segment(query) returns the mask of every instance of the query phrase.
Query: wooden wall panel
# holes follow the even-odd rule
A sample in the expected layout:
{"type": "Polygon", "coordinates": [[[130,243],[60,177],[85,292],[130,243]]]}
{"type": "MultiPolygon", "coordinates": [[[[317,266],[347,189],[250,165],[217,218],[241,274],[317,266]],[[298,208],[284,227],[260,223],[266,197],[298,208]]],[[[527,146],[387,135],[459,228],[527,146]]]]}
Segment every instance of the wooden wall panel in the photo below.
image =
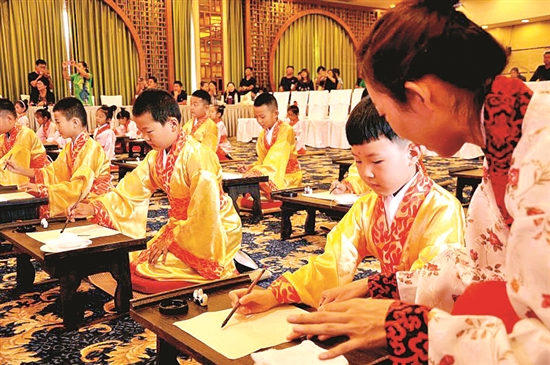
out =
{"type": "Polygon", "coordinates": [[[342,6],[333,6],[313,1],[303,2],[288,0],[248,0],[243,2],[243,13],[246,17],[247,6],[250,6],[250,19],[249,23],[250,34],[245,37],[249,42],[247,46],[247,58],[254,69],[255,77],[260,85],[271,88],[269,77],[269,65],[270,47],[282,25],[292,16],[304,10],[315,9],[331,12],[344,21],[352,31],[356,39],[360,42],[364,39],[369,29],[379,17],[379,11],[356,7],[342,6]]]}

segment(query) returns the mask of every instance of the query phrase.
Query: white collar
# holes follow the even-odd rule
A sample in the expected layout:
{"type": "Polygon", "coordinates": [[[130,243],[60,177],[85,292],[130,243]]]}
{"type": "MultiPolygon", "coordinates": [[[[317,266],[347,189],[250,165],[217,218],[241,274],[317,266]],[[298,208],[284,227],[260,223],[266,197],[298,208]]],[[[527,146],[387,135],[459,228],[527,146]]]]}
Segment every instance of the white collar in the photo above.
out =
{"type": "Polygon", "coordinates": [[[384,202],[386,217],[389,227],[392,224],[398,209],[406,193],[418,174],[418,171],[395,195],[391,194],[387,196],[382,197],[384,202]]]}

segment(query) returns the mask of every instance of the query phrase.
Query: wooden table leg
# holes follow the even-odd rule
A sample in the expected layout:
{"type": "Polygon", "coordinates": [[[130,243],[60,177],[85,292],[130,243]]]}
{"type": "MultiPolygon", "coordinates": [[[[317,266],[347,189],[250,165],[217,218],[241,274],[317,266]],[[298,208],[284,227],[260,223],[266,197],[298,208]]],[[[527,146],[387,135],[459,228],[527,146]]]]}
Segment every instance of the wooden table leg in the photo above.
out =
{"type": "Polygon", "coordinates": [[[315,226],[316,210],[314,209],[307,209],[307,215],[305,225],[305,230],[306,234],[313,235],[315,232],[315,226]]]}
{"type": "Polygon", "coordinates": [[[26,254],[16,254],[16,272],[17,276],[16,280],[18,289],[27,290],[31,289],[33,285],[35,277],[35,270],[30,260],[32,258],[26,254]]]}
{"type": "Polygon", "coordinates": [[[130,303],[129,303],[133,296],[130,269],[129,258],[127,252],[121,252],[114,256],[111,265],[110,273],[117,282],[117,286],[114,297],[115,309],[120,313],[125,313],[129,311],[130,303]]]}
{"type": "Polygon", "coordinates": [[[231,198],[233,202],[234,207],[237,213],[240,214],[240,208],[239,208],[237,200],[239,196],[239,192],[235,189],[232,189],[232,187],[228,187],[230,188],[227,188],[227,193],[231,198]]]}
{"type": "Polygon", "coordinates": [[[157,335],[157,365],[169,365],[178,364],[177,357],[179,353],[176,348],[175,348],[162,339],[157,335]]]}
{"type": "Polygon", "coordinates": [[[459,177],[457,178],[456,193],[456,198],[462,203],[464,203],[463,190],[465,186],[465,180],[459,177]]]}
{"type": "Polygon", "coordinates": [[[251,187],[250,192],[251,195],[253,199],[253,215],[256,219],[257,217],[262,218],[263,216],[261,206],[261,199],[259,186],[257,183],[256,185],[251,187]]]}
{"type": "Polygon", "coordinates": [[[292,233],[292,228],[291,217],[294,213],[294,211],[295,210],[286,208],[283,203],[281,207],[281,240],[284,240],[289,239],[292,233]]]}
{"type": "Polygon", "coordinates": [[[83,320],[83,309],[82,304],[78,299],[78,295],[77,290],[80,285],[82,278],[81,273],[75,269],[69,269],[67,272],[59,276],[61,305],[64,324],[67,329],[76,329],[78,324],[83,320]]]}

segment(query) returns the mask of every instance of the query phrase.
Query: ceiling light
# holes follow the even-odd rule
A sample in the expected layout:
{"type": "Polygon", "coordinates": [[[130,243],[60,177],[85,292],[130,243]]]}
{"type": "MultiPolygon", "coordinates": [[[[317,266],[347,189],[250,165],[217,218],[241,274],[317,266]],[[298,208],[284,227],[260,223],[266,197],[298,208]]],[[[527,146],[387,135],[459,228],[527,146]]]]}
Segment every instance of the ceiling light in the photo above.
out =
{"type": "Polygon", "coordinates": [[[488,25],[482,25],[481,28],[483,29],[487,29],[488,27],[488,25]]]}
{"type": "Polygon", "coordinates": [[[520,21],[523,23],[527,23],[530,21],[528,19],[524,19],[520,21]]]}

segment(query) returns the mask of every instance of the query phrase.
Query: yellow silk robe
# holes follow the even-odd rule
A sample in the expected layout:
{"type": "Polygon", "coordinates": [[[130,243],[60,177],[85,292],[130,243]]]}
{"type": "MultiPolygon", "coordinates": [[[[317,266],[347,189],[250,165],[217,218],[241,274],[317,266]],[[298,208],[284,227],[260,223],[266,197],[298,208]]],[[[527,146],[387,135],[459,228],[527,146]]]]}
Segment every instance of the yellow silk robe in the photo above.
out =
{"type": "Polygon", "coordinates": [[[13,161],[25,168],[41,168],[49,164],[44,147],[33,131],[26,127],[21,126],[17,124],[8,133],[0,135],[0,185],[17,185],[29,182],[29,178],[25,176],[13,173],[4,168],[5,164],[8,159],[13,161]]]}
{"type": "Polygon", "coordinates": [[[420,171],[410,186],[400,204],[392,225],[388,227],[383,200],[373,192],[359,199],[333,230],[328,234],[324,254],[310,258],[309,263],[293,273],[286,273],[272,284],[270,288],[280,302],[302,302],[317,308],[323,291],[352,281],[357,267],[365,256],[374,256],[380,261],[382,273],[393,273],[401,270],[418,269],[449,245],[463,246],[465,221],[463,209],[459,201],[445,189],[436,184],[420,171]]]}
{"type": "Polygon", "coordinates": [[[184,124],[183,130],[186,134],[190,135],[201,143],[209,148],[214,152],[218,151],[217,150],[218,142],[218,128],[215,122],[205,116],[199,119],[195,126],[194,123],[195,119],[191,119],[184,124]]]}
{"type": "Polygon", "coordinates": [[[118,230],[127,235],[134,237],[144,237],[145,233],[149,200],[153,192],[160,188],[166,192],[170,205],[169,220],[148,243],[148,249],[141,252],[131,254],[131,264],[135,266],[137,274],[148,279],[165,280],[181,280],[199,283],[232,276],[237,272],[233,260],[241,245],[242,235],[241,221],[230,199],[221,189],[222,171],[216,154],[182,131],[178,139],[172,146],[166,160],[166,165],[163,164],[163,152],[151,151],[133,171],[127,174],[111,192],[100,197],[93,202],[95,217],[98,223],[118,230]],[[148,264],[149,250],[155,243],[169,241],[167,261],[164,265],[161,260],[154,265],[148,264]]]}
{"type": "Polygon", "coordinates": [[[340,182],[345,185],[348,191],[354,194],[364,194],[368,192],[372,191],[368,185],[363,181],[359,174],[356,163],[355,161],[350,167],[347,176],[340,182]]]}
{"type": "Polygon", "coordinates": [[[48,209],[41,209],[41,217],[54,216],[63,214],[66,208],[77,201],[83,191],[82,201],[90,200],[111,190],[110,162],[106,157],[104,150],[98,142],[91,138],[84,132],[77,137],[74,143],[67,144],[60,153],[57,159],[47,167],[35,170],[35,179],[42,197],[49,197],[48,209]]]}
{"type": "Polygon", "coordinates": [[[297,157],[296,142],[293,128],[287,123],[278,120],[275,124],[270,144],[267,140],[266,135],[266,130],[261,131],[256,144],[256,149],[258,160],[251,165],[249,170],[245,172],[244,176],[269,176],[269,182],[260,184],[262,191],[267,194],[274,190],[296,187],[300,186],[302,182],[302,172],[297,157]]]}

